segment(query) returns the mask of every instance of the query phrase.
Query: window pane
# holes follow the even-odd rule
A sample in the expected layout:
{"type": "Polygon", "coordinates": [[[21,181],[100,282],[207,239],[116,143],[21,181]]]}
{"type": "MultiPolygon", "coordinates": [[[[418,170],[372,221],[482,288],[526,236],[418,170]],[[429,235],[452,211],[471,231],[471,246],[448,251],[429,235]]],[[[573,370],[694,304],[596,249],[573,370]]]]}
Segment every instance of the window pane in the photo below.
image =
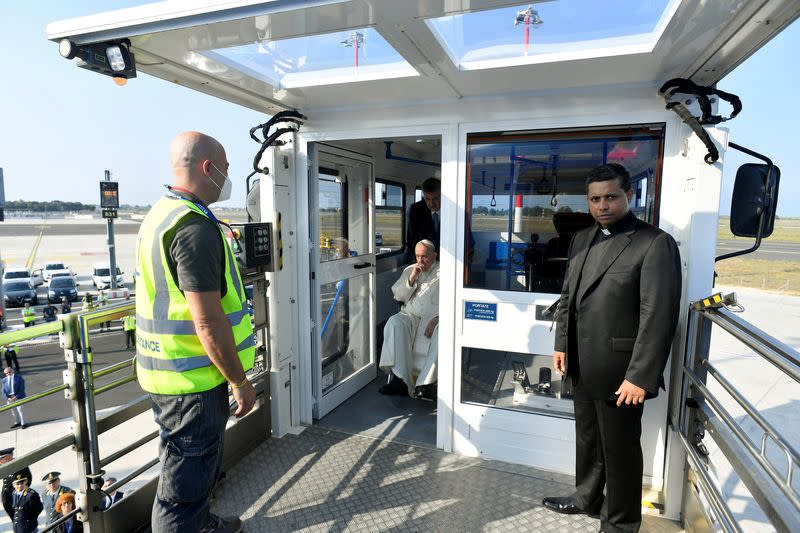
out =
{"type": "Polygon", "coordinates": [[[396,252],[404,248],[404,188],[399,185],[382,182],[376,182],[375,198],[376,206],[376,223],[375,246],[378,255],[396,252]]]}
{"type": "Polygon", "coordinates": [[[630,208],[638,218],[655,223],[657,189],[662,159],[663,125],[599,130],[559,131],[511,134],[503,133],[473,134],[468,137],[468,204],[465,286],[490,289],[558,293],[563,281],[569,243],[575,232],[594,223],[589,213],[585,190],[585,177],[593,167],[608,162],[622,163],[631,174],[634,195],[630,208]]]}
{"type": "Polygon", "coordinates": [[[322,392],[326,393],[370,362],[370,349],[368,341],[370,337],[366,329],[370,327],[369,292],[369,276],[360,276],[321,285],[320,290],[322,314],[325,318],[320,330],[322,366],[322,392]]]}
{"type": "Polygon", "coordinates": [[[462,361],[461,401],[502,408],[524,411],[559,415],[567,417],[573,416],[572,393],[569,379],[562,379],[552,367],[553,355],[537,355],[472,348],[462,348],[462,361]]]}
{"type": "Polygon", "coordinates": [[[320,248],[320,262],[325,262],[348,256],[348,251],[342,249],[348,238],[344,200],[345,196],[344,192],[345,184],[337,181],[335,176],[320,174],[319,179],[319,222],[320,234],[319,238],[320,248]]]}

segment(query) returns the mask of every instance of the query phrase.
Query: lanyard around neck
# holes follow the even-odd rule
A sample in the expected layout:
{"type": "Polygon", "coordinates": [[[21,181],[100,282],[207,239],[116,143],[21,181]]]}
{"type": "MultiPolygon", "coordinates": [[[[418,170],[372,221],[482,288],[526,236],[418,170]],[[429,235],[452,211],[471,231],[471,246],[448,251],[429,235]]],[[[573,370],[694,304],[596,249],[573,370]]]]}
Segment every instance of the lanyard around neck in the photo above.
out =
{"type": "Polygon", "coordinates": [[[180,200],[184,200],[190,202],[196,207],[213,222],[218,225],[221,223],[210,210],[210,209],[198,200],[190,196],[191,192],[184,189],[167,185],[166,187],[172,197],[180,200]]]}

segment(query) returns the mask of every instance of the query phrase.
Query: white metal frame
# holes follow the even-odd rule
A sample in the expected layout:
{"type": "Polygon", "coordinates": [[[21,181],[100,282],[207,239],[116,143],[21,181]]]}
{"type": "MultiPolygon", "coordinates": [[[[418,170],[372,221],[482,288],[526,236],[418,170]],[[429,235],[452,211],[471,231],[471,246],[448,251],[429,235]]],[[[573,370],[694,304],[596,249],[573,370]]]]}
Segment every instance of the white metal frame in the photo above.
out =
{"type": "MultiPolygon", "coordinates": [[[[447,181],[455,182],[457,176],[446,178],[444,173],[445,149],[450,128],[446,125],[438,124],[430,124],[422,126],[410,126],[358,129],[311,131],[305,130],[298,136],[296,150],[296,172],[297,206],[308,206],[309,169],[308,144],[360,139],[376,139],[403,136],[426,135],[438,135],[442,136],[443,158],[442,180],[443,184],[443,199],[446,198],[444,189],[447,181]]],[[[310,357],[299,357],[299,393],[298,418],[301,424],[313,424],[313,383],[311,378],[314,371],[310,357]]],[[[439,393],[440,398],[437,420],[437,446],[449,450],[446,441],[440,443],[441,436],[447,434],[452,414],[443,412],[452,407],[452,403],[441,399],[446,392],[440,384],[439,393]]],[[[298,257],[311,257],[309,236],[313,242],[307,218],[298,217],[298,257]]],[[[310,307],[307,303],[301,309],[299,324],[299,331],[312,331],[310,307]]],[[[311,336],[301,334],[299,345],[301,354],[311,354],[311,336]]],[[[440,335],[440,359],[439,372],[443,374],[442,360],[443,349],[448,350],[452,347],[453,338],[449,339],[449,347],[445,347],[448,335],[440,335]]],[[[298,274],[299,279],[310,279],[309,265],[307,263],[298,274]]],[[[305,302],[310,301],[309,287],[299,291],[298,297],[305,302]]],[[[440,307],[445,298],[444,290],[446,285],[442,285],[440,292],[440,307]]],[[[442,212],[443,220],[448,220],[445,204],[443,200],[442,212]]],[[[440,317],[440,331],[446,331],[440,317]]],[[[342,152],[348,157],[353,157],[353,152],[342,152]]],[[[331,147],[324,147],[327,152],[331,147]]]]}
{"type": "MultiPolygon", "coordinates": [[[[366,254],[330,262],[320,263],[319,258],[320,243],[316,242],[309,256],[316,273],[314,280],[308,282],[314,286],[313,292],[309,287],[309,295],[315,294],[319,297],[318,290],[323,283],[345,279],[367,276],[369,286],[368,297],[369,365],[376,363],[375,328],[375,289],[376,281],[374,231],[374,163],[373,158],[322,144],[316,144],[317,166],[324,159],[343,159],[365,164],[369,167],[369,212],[367,218],[367,237],[368,249],[366,254]],[[354,265],[365,261],[372,262],[372,267],[359,271],[354,271],[354,265]]],[[[316,377],[316,382],[313,378],[315,394],[319,394],[315,416],[321,418],[374,379],[376,374],[374,365],[361,368],[341,382],[332,390],[323,395],[321,385],[321,363],[319,351],[320,344],[311,340],[312,351],[313,373],[316,377]]],[[[321,303],[317,297],[315,311],[317,322],[310,335],[318,337],[322,326],[321,303]]],[[[318,228],[312,222],[309,235],[311,241],[316,241],[319,236],[318,228]]],[[[308,176],[318,179],[318,170],[308,167],[308,176]]],[[[313,200],[317,208],[319,204],[318,195],[309,193],[309,198],[313,200]]],[[[309,191],[318,184],[308,181],[309,191]]],[[[309,301],[314,298],[310,296],[309,301]]]]}

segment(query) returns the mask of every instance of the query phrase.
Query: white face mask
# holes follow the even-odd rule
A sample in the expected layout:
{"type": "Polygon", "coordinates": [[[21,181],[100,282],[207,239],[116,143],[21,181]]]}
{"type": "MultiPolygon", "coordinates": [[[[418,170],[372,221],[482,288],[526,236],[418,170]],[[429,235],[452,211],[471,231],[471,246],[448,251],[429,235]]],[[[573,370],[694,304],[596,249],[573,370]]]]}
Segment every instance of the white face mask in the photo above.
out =
{"type": "Polygon", "coordinates": [[[211,161],[211,164],[225,179],[223,186],[221,188],[213,179],[211,180],[220,190],[220,195],[215,202],[219,202],[228,200],[230,198],[232,190],[232,183],[228,176],[224,173],[211,161]]]}

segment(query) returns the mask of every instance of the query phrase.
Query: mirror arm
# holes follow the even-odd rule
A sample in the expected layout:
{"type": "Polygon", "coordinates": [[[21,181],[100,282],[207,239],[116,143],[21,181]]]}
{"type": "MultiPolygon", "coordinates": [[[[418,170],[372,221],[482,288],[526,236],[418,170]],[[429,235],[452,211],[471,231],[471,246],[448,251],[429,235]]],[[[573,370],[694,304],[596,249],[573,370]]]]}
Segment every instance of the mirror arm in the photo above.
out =
{"type": "MultiPolygon", "coordinates": [[[[733,142],[728,142],[729,147],[761,160],[768,166],[765,186],[764,199],[764,205],[768,206],[767,200],[772,201],[773,194],[769,187],[774,165],[771,159],[764,155],[749,149],[733,142]]],[[[757,250],[760,246],[766,220],[766,214],[769,209],[763,209],[759,219],[759,227],[758,234],[752,247],[748,249],[735,251],[715,257],[715,263],[726,259],[751,253],[757,250]]]]}

